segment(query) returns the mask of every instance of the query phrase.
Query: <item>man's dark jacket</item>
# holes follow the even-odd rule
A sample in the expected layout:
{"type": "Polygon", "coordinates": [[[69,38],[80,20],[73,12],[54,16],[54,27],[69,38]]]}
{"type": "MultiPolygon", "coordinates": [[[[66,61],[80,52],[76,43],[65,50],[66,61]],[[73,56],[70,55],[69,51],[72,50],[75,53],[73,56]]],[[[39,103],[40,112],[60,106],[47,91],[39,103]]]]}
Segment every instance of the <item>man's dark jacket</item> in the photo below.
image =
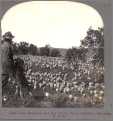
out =
{"type": "Polygon", "coordinates": [[[2,74],[8,74],[13,73],[14,65],[13,56],[12,47],[10,43],[6,41],[3,41],[1,45],[1,60],[2,70],[2,74]]]}

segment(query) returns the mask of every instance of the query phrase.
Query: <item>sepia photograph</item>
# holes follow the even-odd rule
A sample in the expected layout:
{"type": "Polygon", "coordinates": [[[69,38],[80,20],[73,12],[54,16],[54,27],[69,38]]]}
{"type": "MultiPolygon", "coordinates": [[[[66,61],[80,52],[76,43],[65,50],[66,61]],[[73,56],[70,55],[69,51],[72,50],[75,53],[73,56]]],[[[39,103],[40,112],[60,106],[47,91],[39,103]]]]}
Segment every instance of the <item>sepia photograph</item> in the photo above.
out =
{"type": "Polygon", "coordinates": [[[18,4],[14,6],[7,11],[2,18],[1,23],[1,65],[2,71],[1,75],[2,91],[2,107],[12,108],[18,108],[22,107],[31,108],[94,108],[99,108],[104,107],[104,95],[105,90],[104,75],[105,66],[104,65],[104,25],[103,20],[101,16],[97,10],[90,6],[79,2],[65,1],[31,1],[18,4]]]}

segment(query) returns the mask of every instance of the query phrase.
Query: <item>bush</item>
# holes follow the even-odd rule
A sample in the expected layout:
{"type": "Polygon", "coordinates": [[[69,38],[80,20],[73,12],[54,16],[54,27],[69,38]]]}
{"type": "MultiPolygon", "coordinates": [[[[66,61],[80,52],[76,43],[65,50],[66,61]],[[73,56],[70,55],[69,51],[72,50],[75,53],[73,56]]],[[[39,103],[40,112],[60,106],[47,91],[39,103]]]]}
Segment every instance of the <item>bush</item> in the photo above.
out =
{"type": "Polygon", "coordinates": [[[46,47],[41,47],[40,50],[40,56],[49,56],[50,54],[50,49],[49,45],[44,46],[46,47]]]}
{"type": "Polygon", "coordinates": [[[61,55],[59,50],[54,48],[54,49],[51,50],[51,55],[49,56],[54,57],[60,57],[61,55]]]}

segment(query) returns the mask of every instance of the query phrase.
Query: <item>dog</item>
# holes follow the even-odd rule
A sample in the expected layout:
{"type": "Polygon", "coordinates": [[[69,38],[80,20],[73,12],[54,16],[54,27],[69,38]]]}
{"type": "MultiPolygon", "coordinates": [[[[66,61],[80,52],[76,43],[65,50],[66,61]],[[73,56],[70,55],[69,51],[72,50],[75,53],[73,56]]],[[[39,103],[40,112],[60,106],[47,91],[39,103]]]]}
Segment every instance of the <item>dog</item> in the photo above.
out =
{"type": "Polygon", "coordinates": [[[16,87],[15,85],[16,88],[15,95],[18,95],[23,101],[26,95],[28,95],[32,96],[32,91],[31,93],[32,87],[31,88],[30,84],[27,80],[25,76],[24,63],[24,62],[21,58],[17,58],[14,60],[15,70],[15,83],[16,87]]]}

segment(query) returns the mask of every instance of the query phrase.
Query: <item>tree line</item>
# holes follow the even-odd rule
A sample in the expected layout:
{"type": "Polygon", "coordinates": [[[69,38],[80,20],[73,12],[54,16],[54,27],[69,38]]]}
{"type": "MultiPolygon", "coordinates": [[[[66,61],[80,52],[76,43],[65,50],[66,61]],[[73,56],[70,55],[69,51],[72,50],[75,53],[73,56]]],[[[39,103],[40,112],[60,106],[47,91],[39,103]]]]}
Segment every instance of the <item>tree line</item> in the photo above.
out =
{"type": "Polygon", "coordinates": [[[53,48],[48,45],[46,45],[43,47],[38,48],[36,45],[27,43],[28,42],[21,42],[19,43],[13,42],[13,49],[14,55],[25,55],[28,54],[33,55],[37,56],[35,55],[40,56],[49,56],[54,57],[58,57],[62,56],[60,55],[60,51],[56,48],[53,48]]]}
{"type": "MultiPolygon", "coordinates": [[[[82,40],[81,39],[81,44],[79,48],[74,47],[67,49],[66,50],[65,58],[69,61],[68,62],[74,63],[75,65],[79,62],[81,61],[82,62],[89,61],[93,63],[94,64],[98,62],[99,64],[104,65],[104,30],[103,28],[99,28],[96,30],[95,30],[91,28],[89,28],[87,32],[87,33],[86,37],[82,40]]],[[[14,43],[13,41],[13,50],[14,54],[18,55],[19,54],[28,54],[41,56],[45,56],[58,57],[62,56],[61,53],[60,49],[56,48],[52,48],[50,45],[46,45],[43,47],[38,48],[36,45],[32,44],[30,44],[26,42],[14,43]]]]}

